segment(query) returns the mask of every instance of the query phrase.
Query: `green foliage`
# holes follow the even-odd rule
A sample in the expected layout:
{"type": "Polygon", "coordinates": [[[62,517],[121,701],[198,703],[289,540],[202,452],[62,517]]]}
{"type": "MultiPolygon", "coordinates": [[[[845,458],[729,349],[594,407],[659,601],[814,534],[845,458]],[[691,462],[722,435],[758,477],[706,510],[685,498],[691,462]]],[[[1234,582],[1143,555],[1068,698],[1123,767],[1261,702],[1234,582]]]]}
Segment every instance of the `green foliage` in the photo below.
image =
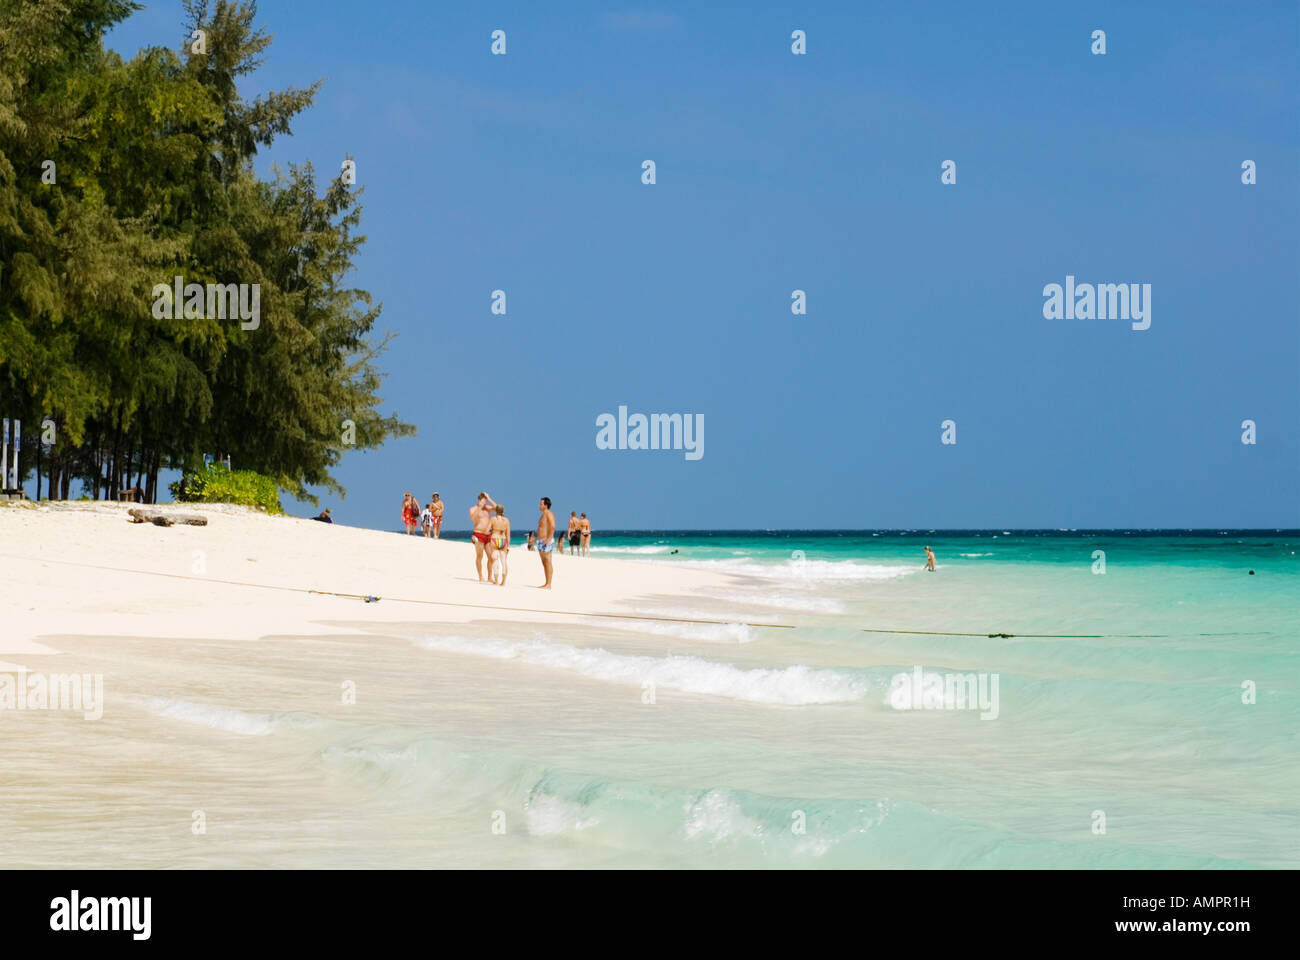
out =
{"type": "MultiPolygon", "coordinates": [[[[151,47],[128,61],[103,48],[103,35],[139,6],[127,0],[0,0],[0,411],[36,426],[48,417],[56,425],[57,445],[42,450],[46,467],[65,488],[72,477],[111,499],[136,481],[153,494],[159,469],[192,466],[204,453],[233,458],[300,499],[315,502],[310,486],[343,492],[330,470],[340,461],[342,421],[355,423],[356,449],[376,448],[389,437],[413,434],[414,427],[380,411],[378,358],[389,338],[371,336],[382,307],[346,281],[361,245],[359,191],[338,177],[319,185],[309,162],[261,181],[252,167],[256,151],[291,131],[291,121],[312,103],[319,83],[243,99],[237,86],[265,57],[272,41],[255,23],[255,4],[228,0],[186,0],[186,42],[180,51],[151,47]],[[180,274],[187,283],[260,284],[261,318],[256,330],[214,318],[155,319],[152,289],[180,274]],[[207,32],[207,54],[192,53],[187,37],[197,27],[207,32]],[[53,162],[54,183],[42,177],[53,162]]],[[[40,430],[24,433],[23,467],[33,469],[40,430]]]]}
{"type": "Polygon", "coordinates": [[[255,507],[273,514],[283,513],[274,479],[249,470],[231,471],[222,463],[210,463],[201,471],[184,473],[180,481],[172,483],[168,486],[176,502],[229,503],[255,507]]]}

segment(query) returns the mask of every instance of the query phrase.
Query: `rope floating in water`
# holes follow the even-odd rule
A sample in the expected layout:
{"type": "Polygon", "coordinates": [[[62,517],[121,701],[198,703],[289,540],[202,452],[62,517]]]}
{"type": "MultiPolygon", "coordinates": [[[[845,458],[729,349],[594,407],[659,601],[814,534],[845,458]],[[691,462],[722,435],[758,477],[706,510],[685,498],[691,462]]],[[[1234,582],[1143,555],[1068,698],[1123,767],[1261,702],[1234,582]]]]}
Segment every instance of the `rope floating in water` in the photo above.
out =
{"type": "Polygon", "coordinates": [[[907,635],[956,636],[964,637],[1056,639],[1064,638],[1075,639],[1119,638],[1167,638],[1167,635],[1045,635],[1017,634],[1001,632],[978,633],[950,631],[926,631],[891,629],[862,628],[860,632],[907,635]]]}

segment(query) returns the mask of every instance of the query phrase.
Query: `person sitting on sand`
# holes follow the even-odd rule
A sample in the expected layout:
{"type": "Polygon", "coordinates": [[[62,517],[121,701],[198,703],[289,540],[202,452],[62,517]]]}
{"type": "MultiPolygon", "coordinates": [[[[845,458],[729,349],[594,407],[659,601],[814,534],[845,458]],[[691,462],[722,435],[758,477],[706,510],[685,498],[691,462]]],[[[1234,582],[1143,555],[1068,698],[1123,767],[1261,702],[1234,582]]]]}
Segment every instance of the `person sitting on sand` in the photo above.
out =
{"type": "Polygon", "coordinates": [[[313,518],[314,520],[332,524],[333,522],[330,508],[326,508],[322,513],[313,518]]]}
{"type": "Polygon", "coordinates": [[[929,546],[925,546],[925,550],[927,558],[926,563],[926,570],[932,572],[936,570],[935,561],[935,555],[929,546]]]}
{"type": "Polygon", "coordinates": [[[591,523],[584,511],[580,518],[581,552],[583,557],[589,557],[591,533],[591,523]]]}
{"type": "Polygon", "coordinates": [[[508,554],[510,547],[511,528],[509,520],[505,517],[504,506],[498,503],[495,507],[495,515],[490,522],[491,539],[487,547],[488,557],[489,580],[504,586],[508,570],[508,554]],[[494,566],[499,562],[499,581],[494,576],[494,566]]]}
{"type": "Polygon", "coordinates": [[[537,547],[544,571],[546,582],[542,585],[542,589],[551,589],[551,584],[553,572],[552,565],[552,552],[554,548],[555,518],[551,510],[551,499],[547,497],[542,497],[539,502],[540,516],[536,533],[537,547]]]}
{"type": "Polygon", "coordinates": [[[536,534],[530,530],[526,537],[526,547],[531,553],[535,548],[535,544],[536,534]]]}
{"type": "Polygon", "coordinates": [[[432,525],[432,534],[434,539],[439,539],[445,505],[441,500],[438,492],[434,492],[429,507],[431,513],[432,525]]]}
{"type": "Polygon", "coordinates": [[[402,507],[402,518],[405,528],[405,532],[409,535],[416,526],[418,521],[419,507],[417,501],[408,490],[405,494],[402,507]]]}
{"type": "Polygon", "coordinates": [[[480,492],[476,504],[470,508],[469,515],[472,525],[472,539],[475,549],[475,559],[476,569],[480,581],[484,581],[482,563],[486,546],[490,539],[491,510],[497,506],[486,492],[480,492]]]}

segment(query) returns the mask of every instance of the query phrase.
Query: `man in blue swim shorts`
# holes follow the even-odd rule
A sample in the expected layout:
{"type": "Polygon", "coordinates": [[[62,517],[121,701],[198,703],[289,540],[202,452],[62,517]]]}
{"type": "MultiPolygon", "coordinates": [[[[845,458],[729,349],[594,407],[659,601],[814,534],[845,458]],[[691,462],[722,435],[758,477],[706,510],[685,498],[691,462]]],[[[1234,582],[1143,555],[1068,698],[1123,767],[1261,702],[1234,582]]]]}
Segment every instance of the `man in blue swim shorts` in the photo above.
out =
{"type": "Polygon", "coordinates": [[[547,497],[542,497],[539,502],[540,516],[537,531],[536,543],[545,574],[545,582],[542,586],[543,589],[551,589],[553,572],[552,565],[552,553],[554,548],[555,518],[551,510],[551,499],[547,497]]]}

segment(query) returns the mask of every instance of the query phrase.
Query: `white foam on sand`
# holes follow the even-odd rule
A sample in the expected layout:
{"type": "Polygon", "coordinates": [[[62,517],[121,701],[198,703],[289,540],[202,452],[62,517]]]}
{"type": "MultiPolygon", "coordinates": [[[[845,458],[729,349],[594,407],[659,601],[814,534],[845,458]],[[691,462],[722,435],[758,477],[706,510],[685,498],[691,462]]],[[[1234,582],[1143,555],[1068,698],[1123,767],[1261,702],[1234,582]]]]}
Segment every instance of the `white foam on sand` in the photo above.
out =
{"type": "Polygon", "coordinates": [[[746,669],[730,664],[681,655],[654,657],[614,653],[601,648],[585,648],[552,642],[540,635],[529,641],[517,641],[446,636],[426,636],[416,641],[416,645],[431,650],[516,661],[542,667],[571,672],[591,679],[640,686],[648,684],[684,692],[725,697],[748,702],[787,705],[811,705],[862,700],[869,688],[865,679],[841,671],[798,665],[777,669],[746,669]]]}
{"type": "MultiPolygon", "coordinates": [[[[631,631],[698,641],[744,644],[757,639],[752,629],[737,616],[736,621],[719,623],[675,623],[651,620],[629,620],[618,628],[631,631]]],[[[718,620],[723,618],[717,615],[701,611],[677,610],[638,610],[637,612],[657,616],[680,617],[684,619],[705,620],[718,620]]],[[[607,620],[600,626],[610,626],[607,620]]],[[[595,617],[588,622],[595,623],[595,617]]]]}
{"type": "Polygon", "coordinates": [[[842,613],[845,609],[844,604],[833,598],[819,596],[809,593],[770,590],[769,589],[751,591],[735,590],[719,592],[711,595],[729,602],[765,607],[815,613],[842,613]]]}
{"type": "Polygon", "coordinates": [[[250,713],[233,709],[162,697],[153,697],[146,700],[146,706],[158,716],[243,735],[264,736],[274,733],[278,726],[275,718],[268,714],[250,713]]]}

